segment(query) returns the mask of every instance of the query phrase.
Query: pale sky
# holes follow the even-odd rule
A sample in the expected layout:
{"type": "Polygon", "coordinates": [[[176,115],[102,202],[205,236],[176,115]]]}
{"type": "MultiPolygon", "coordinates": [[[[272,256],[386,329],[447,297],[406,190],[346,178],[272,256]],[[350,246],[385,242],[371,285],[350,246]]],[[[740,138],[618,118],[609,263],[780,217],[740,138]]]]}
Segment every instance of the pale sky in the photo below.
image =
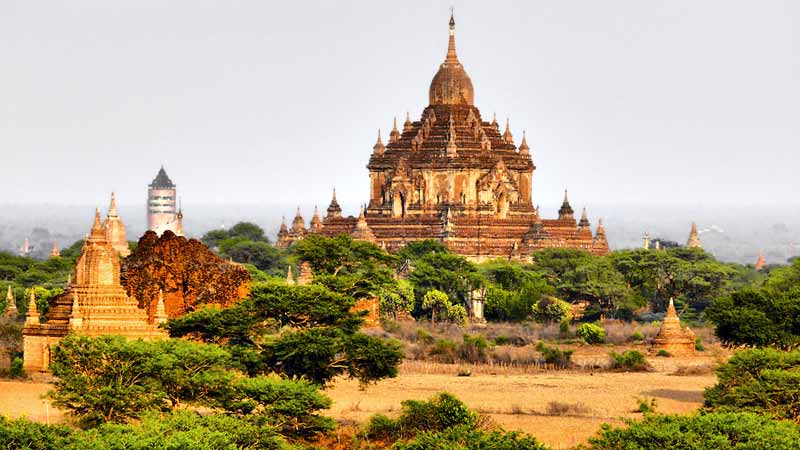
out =
{"type": "Polygon", "coordinates": [[[2,0],[0,8],[0,203],[60,202],[107,205],[108,192],[115,189],[120,204],[145,204],[147,186],[163,163],[186,203],[327,204],[334,184],[344,207],[356,205],[368,198],[367,162],[379,127],[387,134],[394,115],[400,120],[407,110],[416,120],[427,103],[428,86],[446,52],[449,5],[455,4],[457,52],[475,86],[475,101],[485,119],[509,117],[517,143],[526,129],[536,169],[534,176],[534,202],[556,205],[567,186],[574,205],[644,202],[670,204],[768,203],[799,204],[800,122],[800,1],[479,1],[328,2],[84,0],[69,1],[2,0]]]}

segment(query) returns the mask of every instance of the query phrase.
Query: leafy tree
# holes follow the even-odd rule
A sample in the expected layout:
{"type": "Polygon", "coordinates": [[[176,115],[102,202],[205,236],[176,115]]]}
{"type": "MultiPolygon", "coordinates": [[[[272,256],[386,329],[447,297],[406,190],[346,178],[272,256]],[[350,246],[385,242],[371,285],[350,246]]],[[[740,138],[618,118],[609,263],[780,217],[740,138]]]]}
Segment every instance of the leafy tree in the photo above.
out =
{"type": "Polygon", "coordinates": [[[392,319],[397,320],[399,314],[409,314],[413,309],[415,300],[413,287],[410,282],[403,280],[398,280],[396,290],[383,293],[380,298],[380,305],[381,313],[392,318],[392,319]]]}
{"type": "Polygon", "coordinates": [[[464,427],[454,427],[444,431],[419,433],[411,442],[396,444],[392,449],[399,450],[549,450],[546,446],[537,441],[534,437],[528,436],[518,432],[486,431],[471,429],[464,427]]]}
{"type": "Polygon", "coordinates": [[[449,312],[452,306],[446,293],[434,289],[427,292],[424,296],[422,302],[422,310],[430,311],[431,317],[431,323],[435,323],[437,316],[441,319],[447,319],[449,316],[449,312]]]}
{"type": "Polygon", "coordinates": [[[83,426],[94,426],[106,422],[121,422],[137,417],[148,409],[167,410],[183,401],[198,401],[215,395],[226,388],[233,376],[225,370],[231,358],[224,350],[216,346],[173,340],[147,342],[143,341],[130,341],[118,336],[106,336],[92,339],[84,336],[67,335],[54,349],[50,368],[57,381],[49,395],[55,405],[70,411],[83,426]]]}
{"type": "Polygon", "coordinates": [[[274,283],[253,285],[250,298],[228,308],[206,308],[170,321],[167,328],[172,336],[191,336],[205,341],[227,345],[237,363],[251,375],[275,372],[289,376],[303,376],[316,383],[325,384],[338,375],[349,375],[365,383],[396,375],[396,367],[402,358],[398,343],[360,334],[359,329],[363,321],[360,313],[352,312],[353,298],[330,290],[321,285],[291,286],[274,283]]]}
{"type": "Polygon", "coordinates": [[[518,263],[500,260],[496,260],[482,264],[478,266],[479,271],[490,283],[487,289],[485,308],[486,319],[493,320],[521,321],[528,318],[534,310],[536,305],[546,296],[554,294],[555,290],[540,273],[530,270],[530,268],[518,263]]]}
{"type": "Polygon", "coordinates": [[[714,414],[697,414],[689,416],[648,414],[642,421],[627,420],[624,427],[613,427],[609,425],[603,425],[599,436],[589,440],[589,445],[579,446],[577,450],[645,450],[678,449],[717,450],[751,450],[760,449],[783,450],[797,449],[800,442],[800,428],[797,424],[785,421],[776,421],[769,418],[748,413],[716,413],[714,414]]]}
{"type": "Polygon", "coordinates": [[[777,419],[800,420],[800,350],[786,352],[768,349],[754,349],[738,352],[724,364],[716,369],[718,384],[705,390],[706,407],[711,410],[725,412],[745,411],[767,415],[777,419]]]}
{"type": "Polygon", "coordinates": [[[256,241],[269,242],[265,235],[264,230],[259,226],[253,223],[247,222],[239,222],[228,231],[228,236],[234,238],[241,237],[251,241],[256,241]]]}
{"type": "Polygon", "coordinates": [[[225,245],[229,240],[223,241],[224,254],[237,262],[243,263],[252,264],[260,270],[277,275],[279,272],[283,272],[283,265],[281,264],[284,256],[280,250],[267,242],[244,240],[234,242],[227,246],[225,245]]]}
{"type": "Polygon", "coordinates": [[[330,408],[332,401],[320,392],[316,386],[305,380],[297,380],[289,382],[275,375],[239,379],[234,383],[230,396],[222,399],[221,404],[226,411],[235,413],[239,416],[253,416],[258,419],[252,423],[277,428],[284,435],[296,438],[310,438],[316,434],[332,430],[335,425],[333,419],[320,415],[317,411],[330,408]]]}
{"type": "Polygon", "coordinates": [[[788,292],[773,292],[769,289],[746,288],[718,299],[705,311],[705,316],[716,325],[716,334],[724,344],[732,346],[766,347],[772,346],[784,349],[796,348],[800,343],[800,287],[788,292]]]}

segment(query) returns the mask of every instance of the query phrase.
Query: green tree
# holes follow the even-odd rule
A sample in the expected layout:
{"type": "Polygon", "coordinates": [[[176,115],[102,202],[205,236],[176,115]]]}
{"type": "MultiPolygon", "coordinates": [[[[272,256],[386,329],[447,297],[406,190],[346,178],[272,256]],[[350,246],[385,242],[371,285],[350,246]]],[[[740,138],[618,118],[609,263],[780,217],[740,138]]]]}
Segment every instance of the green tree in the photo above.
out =
{"type": "Polygon", "coordinates": [[[351,312],[355,302],[353,298],[330,290],[321,285],[291,286],[275,283],[253,284],[250,298],[228,308],[206,308],[170,321],[168,327],[170,334],[175,337],[188,336],[211,342],[227,345],[238,364],[251,375],[275,372],[289,376],[303,376],[316,383],[325,384],[338,375],[346,375],[357,378],[364,383],[396,375],[396,368],[402,358],[398,343],[362,334],[359,329],[363,322],[362,313],[351,312]]]}
{"type": "Polygon", "coordinates": [[[562,321],[571,319],[572,313],[572,309],[570,304],[554,297],[543,297],[536,305],[534,309],[534,315],[539,322],[554,323],[561,323],[562,321]]]}
{"type": "Polygon", "coordinates": [[[800,420],[800,350],[786,352],[767,348],[765,349],[754,349],[737,352],[727,362],[716,369],[718,384],[705,390],[707,409],[724,412],[747,411],[767,415],[777,419],[800,420]]]}
{"type": "Polygon", "coordinates": [[[800,343],[800,287],[787,292],[773,292],[769,289],[746,288],[718,299],[705,311],[705,316],[716,325],[716,334],[724,344],[731,346],[765,347],[770,346],[786,349],[796,348],[800,343]]]}
{"type": "Polygon", "coordinates": [[[452,306],[446,293],[434,289],[427,292],[424,296],[422,302],[422,309],[426,311],[430,311],[431,323],[435,323],[438,315],[440,320],[444,319],[446,320],[449,316],[449,312],[452,306]]]}

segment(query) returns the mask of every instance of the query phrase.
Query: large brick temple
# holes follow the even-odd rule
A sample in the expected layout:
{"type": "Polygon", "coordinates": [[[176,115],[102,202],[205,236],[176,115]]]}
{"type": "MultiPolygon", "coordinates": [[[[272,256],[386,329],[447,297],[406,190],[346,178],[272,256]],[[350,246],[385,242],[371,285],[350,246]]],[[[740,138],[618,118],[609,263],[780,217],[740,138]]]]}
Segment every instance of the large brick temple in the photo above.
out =
{"type": "Polygon", "coordinates": [[[486,122],[474,102],[474,86],[457,56],[455,42],[455,23],[451,15],[447,54],[429,87],[429,103],[418,121],[411,121],[408,114],[401,131],[395,122],[385,145],[379,133],[368,164],[370,182],[369,203],[362,208],[359,217],[343,217],[335,193],[323,220],[316,211],[307,229],[299,210],[290,228],[283,223],[279,232],[277,245],[285,247],[311,233],[329,235],[350,234],[356,239],[372,241],[392,252],[409,242],[424,239],[438,239],[453,251],[475,261],[504,257],[527,261],[535,250],[546,248],[578,248],[597,254],[608,254],[609,248],[601,220],[593,234],[585,211],[577,222],[566,194],[557,219],[543,219],[534,205],[532,193],[534,165],[525,134],[517,147],[507,121],[503,133],[495,118],[486,122]]]}

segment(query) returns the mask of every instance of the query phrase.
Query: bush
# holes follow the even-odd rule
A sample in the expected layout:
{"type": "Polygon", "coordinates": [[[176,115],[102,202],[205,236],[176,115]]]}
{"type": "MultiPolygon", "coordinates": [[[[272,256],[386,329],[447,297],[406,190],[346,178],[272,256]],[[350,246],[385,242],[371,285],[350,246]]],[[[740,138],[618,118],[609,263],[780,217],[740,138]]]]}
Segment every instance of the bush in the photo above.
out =
{"type": "Polygon", "coordinates": [[[474,335],[464,334],[462,343],[459,347],[459,355],[462,360],[472,363],[484,363],[488,361],[488,354],[487,350],[490,346],[490,344],[483,335],[474,335]]]}
{"type": "Polygon", "coordinates": [[[578,327],[576,331],[576,335],[584,340],[587,344],[602,344],[605,340],[605,329],[600,326],[594,324],[588,323],[583,323],[578,327]]]}
{"type": "Polygon", "coordinates": [[[24,366],[24,362],[23,358],[15,357],[12,361],[9,369],[8,374],[10,378],[25,378],[24,366]]]}
{"type": "Polygon", "coordinates": [[[648,370],[648,365],[645,356],[637,350],[629,350],[619,354],[613,351],[609,353],[611,360],[611,368],[616,370],[637,371],[644,371],[648,370]]]}
{"type": "Polygon", "coordinates": [[[501,335],[494,338],[494,344],[498,346],[510,345],[511,343],[511,339],[507,336],[503,335],[501,335]]]}
{"type": "Polygon", "coordinates": [[[630,335],[629,340],[633,342],[641,342],[645,340],[644,336],[641,332],[637,331],[630,335]]]}
{"type": "Polygon", "coordinates": [[[570,320],[572,316],[572,308],[570,304],[557,298],[549,296],[544,296],[536,305],[533,312],[536,319],[541,322],[550,323],[558,323],[570,320]]]}
{"type": "Polygon", "coordinates": [[[0,448],[8,450],[59,450],[72,447],[76,441],[75,432],[69,427],[58,425],[46,425],[32,422],[24,418],[11,420],[0,414],[0,448]]]}
{"type": "Polygon", "coordinates": [[[464,426],[460,426],[439,432],[422,432],[409,442],[396,444],[392,449],[397,450],[547,450],[549,449],[532,437],[515,432],[492,431],[488,432],[476,430],[464,426]]]}
{"type": "Polygon", "coordinates": [[[706,405],[707,409],[724,412],[744,411],[767,415],[777,419],[800,420],[800,350],[785,352],[773,349],[752,349],[738,352],[725,363],[716,369],[718,383],[705,391],[706,405]]]}
{"type": "Polygon", "coordinates": [[[474,429],[478,422],[478,415],[469,409],[460,400],[448,393],[441,393],[427,401],[407,400],[402,402],[402,411],[398,419],[394,420],[384,416],[373,416],[367,428],[366,433],[369,438],[394,439],[409,438],[421,432],[432,431],[443,431],[455,427],[464,427],[468,429],[474,429]]]}
{"type": "Polygon", "coordinates": [[[537,343],[536,350],[542,355],[543,359],[546,364],[553,364],[559,367],[568,367],[572,365],[571,358],[573,351],[571,350],[563,350],[553,347],[548,347],[541,341],[537,343]]]}
{"type": "Polygon", "coordinates": [[[657,401],[654,397],[649,400],[645,398],[646,399],[637,399],[638,405],[637,411],[643,414],[647,414],[654,413],[656,410],[657,405],[657,401]]]}
{"type": "Polygon", "coordinates": [[[671,357],[672,355],[668,351],[664,349],[660,349],[656,354],[657,357],[671,357]]]}
{"type": "Polygon", "coordinates": [[[735,413],[723,414],[698,414],[690,416],[649,414],[641,421],[627,420],[625,427],[613,427],[609,425],[603,425],[599,436],[589,440],[588,446],[579,446],[577,450],[654,450],[671,449],[722,450],[757,450],[761,449],[780,450],[796,450],[800,441],[800,428],[797,424],[785,421],[775,421],[765,417],[747,413],[735,413]]]}
{"type": "Polygon", "coordinates": [[[702,337],[698,336],[697,335],[695,345],[695,349],[698,351],[705,351],[705,348],[702,341],[702,337]]]}

